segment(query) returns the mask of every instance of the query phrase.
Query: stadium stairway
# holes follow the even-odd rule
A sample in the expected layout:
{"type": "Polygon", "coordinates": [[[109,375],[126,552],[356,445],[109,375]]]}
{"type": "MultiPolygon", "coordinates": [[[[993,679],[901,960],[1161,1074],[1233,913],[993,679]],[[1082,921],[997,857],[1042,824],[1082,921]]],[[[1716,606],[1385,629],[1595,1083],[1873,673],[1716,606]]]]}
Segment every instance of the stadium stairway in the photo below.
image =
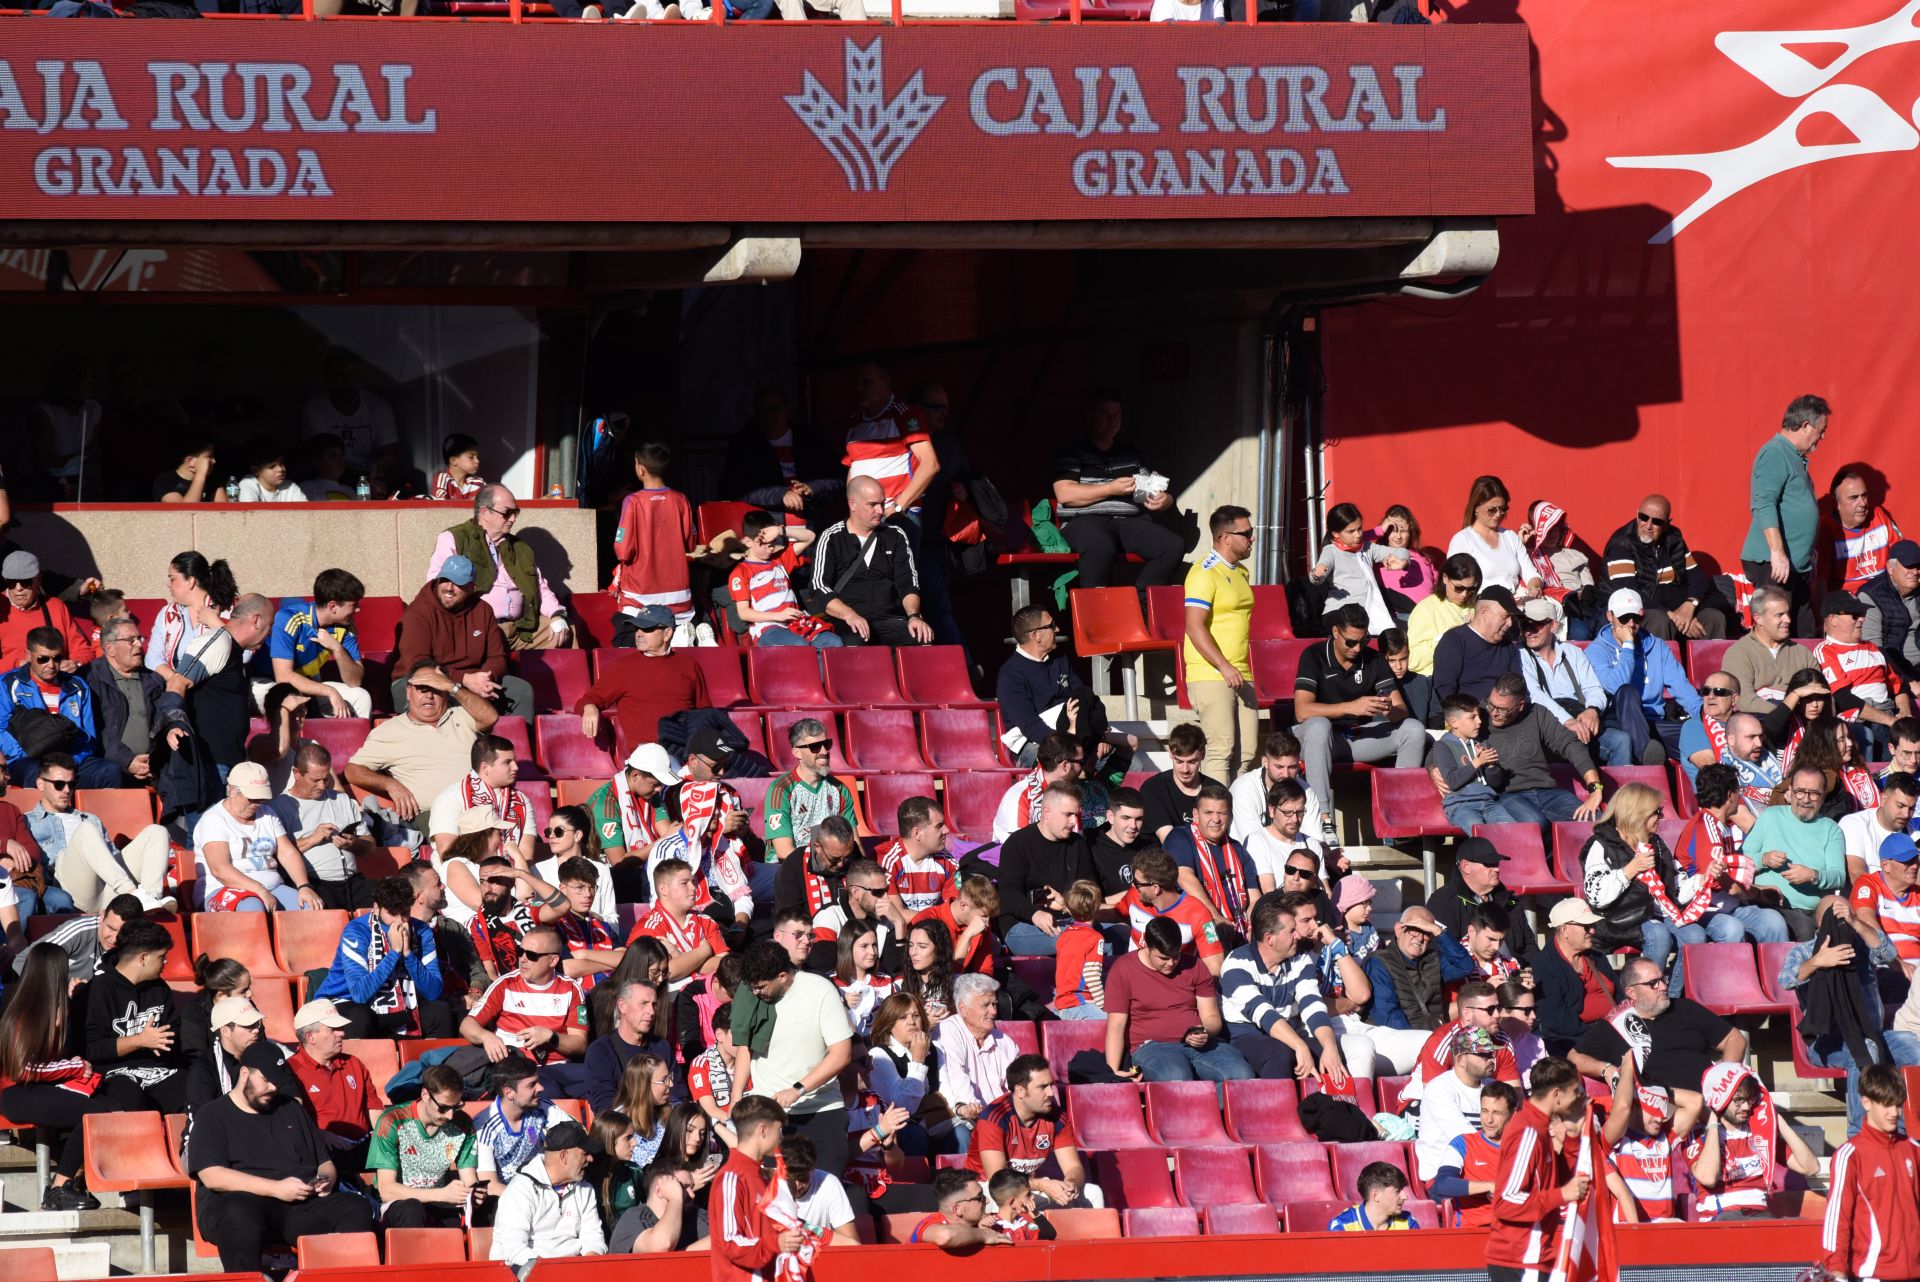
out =
{"type": "MultiPolygon", "coordinates": [[[[21,1131],[0,1148],[0,1249],[46,1246],[54,1251],[59,1277],[64,1281],[142,1273],[140,1222],[137,1211],[116,1192],[95,1191],[100,1210],[76,1212],[43,1212],[31,1131],[21,1131]]],[[[219,1272],[219,1261],[194,1259],[185,1195],[162,1195],[157,1205],[156,1267],[161,1271],[219,1272]]]]}

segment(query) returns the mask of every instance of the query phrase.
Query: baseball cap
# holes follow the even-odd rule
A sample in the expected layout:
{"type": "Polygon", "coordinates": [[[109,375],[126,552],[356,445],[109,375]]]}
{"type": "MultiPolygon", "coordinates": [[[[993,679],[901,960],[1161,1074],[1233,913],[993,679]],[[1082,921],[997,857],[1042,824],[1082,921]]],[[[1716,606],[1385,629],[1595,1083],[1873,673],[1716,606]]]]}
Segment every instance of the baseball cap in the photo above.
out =
{"type": "Polygon", "coordinates": [[[1352,907],[1364,902],[1371,902],[1376,897],[1376,889],[1372,882],[1364,876],[1354,873],[1343,878],[1339,884],[1336,897],[1336,909],[1343,913],[1352,907]]]}
{"type": "Polygon", "coordinates": [[[1844,591],[1835,590],[1827,593],[1822,602],[1822,617],[1838,614],[1850,615],[1854,617],[1865,617],[1866,606],[1855,596],[1844,591]]]}
{"type": "Polygon", "coordinates": [[[642,630],[649,630],[671,628],[675,626],[674,615],[666,607],[657,605],[647,605],[639,608],[633,615],[636,627],[642,630]]]}
{"type": "Polygon", "coordinates": [[[1521,610],[1527,620],[1539,622],[1550,621],[1559,622],[1564,616],[1563,610],[1558,602],[1548,597],[1537,597],[1527,601],[1521,610]]]}
{"type": "Polygon", "coordinates": [[[301,1093],[301,1085],[286,1066],[281,1050],[271,1040],[263,1037],[245,1049],[240,1056],[241,1066],[261,1072],[282,1092],[296,1095],[301,1093]]]}
{"type": "Polygon", "coordinates": [[[217,1029],[231,1025],[252,1025],[264,1023],[264,1016],[248,998],[229,996],[214,1003],[210,1015],[210,1027],[217,1029]]]}
{"type": "Polygon", "coordinates": [[[720,731],[712,727],[696,732],[689,743],[688,756],[704,756],[722,764],[729,762],[734,754],[734,750],[723,741],[720,731]]]}
{"type": "Polygon", "coordinates": [[[1885,837],[1881,843],[1878,857],[1881,862],[1911,863],[1920,856],[1920,848],[1907,833],[1893,833],[1885,837]]]}
{"type": "Polygon", "coordinates": [[[500,818],[496,810],[490,805],[482,805],[465,810],[460,816],[456,829],[460,835],[469,835],[490,830],[507,830],[513,827],[511,823],[500,818]]]}
{"type": "Polygon", "coordinates": [[[1467,837],[1455,845],[1456,862],[1470,862],[1487,866],[1496,867],[1507,858],[1499,852],[1488,839],[1477,837],[1467,837]]]}
{"type": "Polygon", "coordinates": [[[231,767],[227,779],[228,786],[237,790],[247,799],[258,801],[269,801],[273,795],[267,769],[264,765],[254,762],[241,762],[231,767]]]}
{"type": "Polygon", "coordinates": [[[293,1029],[297,1030],[318,1025],[334,1028],[347,1028],[351,1022],[339,1014],[333,1002],[326,999],[316,999],[301,1006],[295,1013],[293,1019],[293,1029]]]}
{"type": "Polygon", "coordinates": [[[1468,1027],[1459,1030],[1454,1039],[1452,1050],[1454,1057],[1468,1053],[1489,1056],[1496,1055],[1503,1043],[1492,1030],[1480,1027],[1468,1027]]]}
{"type": "Polygon", "coordinates": [[[0,565],[0,577],[15,580],[24,580],[33,578],[41,573],[41,567],[36,555],[26,550],[15,550],[7,555],[0,565]]]}
{"type": "Polygon", "coordinates": [[[1920,568],[1920,544],[1912,540],[1903,539],[1894,543],[1889,550],[1889,558],[1907,568],[1920,568]]]}
{"type": "Polygon", "coordinates": [[[475,568],[468,558],[457,554],[447,557],[442,563],[437,577],[458,586],[467,586],[475,583],[475,568]]]}
{"type": "Polygon", "coordinates": [[[1627,615],[1644,615],[1644,603],[1638,592],[1628,587],[1614,591],[1609,598],[1607,610],[1617,618],[1627,615]]]}
{"type": "Polygon", "coordinates": [[[573,1149],[585,1150],[589,1147],[588,1134],[584,1127],[576,1121],[569,1119],[547,1128],[542,1141],[542,1151],[550,1153],[573,1149]]]}
{"type": "Polygon", "coordinates": [[[662,784],[673,785],[679,782],[679,778],[665,749],[657,743],[648,743],[636,746],[625,761],[626,768],[641,771],[652,776],[662,784]]]}
{"type": "Polygon", "coordinates": [[[1603,920],[1585,901],[1575,898],[1568,898],[1557,903],[1550,912],[1549,921],[1550,928],[1556,928],[1568,924],[1582,924],[1593,925],[1599,923],[1603,920]]]}
{"type": "Polygon", "coordinates": [[[1492,585],[1481,589],[1478,594],[1478,601],[1498,605],[1511,617],[1519,616],[1520,610],[1510,590],[1498,585],[1492,585]]]}

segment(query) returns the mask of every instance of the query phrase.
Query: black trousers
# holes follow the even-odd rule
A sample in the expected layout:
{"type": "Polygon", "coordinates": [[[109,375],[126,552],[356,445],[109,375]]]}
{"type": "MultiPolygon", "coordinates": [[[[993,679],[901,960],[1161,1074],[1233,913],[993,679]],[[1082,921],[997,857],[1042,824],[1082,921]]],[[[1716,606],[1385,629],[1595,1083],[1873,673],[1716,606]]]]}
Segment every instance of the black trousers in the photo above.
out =
{"type": "Polygon", "coordinates": [[[409,1031],[409,1022],[404,1015],[379,1015],[364,1003],[336,1002],[336,1011],[349,1022],[343,1033],[350,1039],[377,1037],[399,1037],[449,1038],[457,1035],[457,1023],[450,1004],[443,998],[421,1004],[417,1011],[420,1027],[418,1035],[409,1031]]]}
{"type": "Polygon", "coordinates": [[[1293,1049],[1278,1039],[1263,1032],[1255,1026],[1243,1024],[1229,1024],[1228,1028],[1230,1045],[1240,1052],[1259,1079],[1293,1081],[1297,1058],[1293,1049]]]}
{"type": "Polygon", "coordinates": [[[836,1107],[819,1112],[801,1115],[789,1115],[793,1127],[812,1140],[817,1150],[816,1168],[836,1178],[844,1178],[850,1153],[847,1111],[843,1108],[836,1107]]]}
{"type": "Polygon", "coordinates": [[[383,1204],[382,1225],[386,1228],[447,1228],[462,1227],[464,1223],[464,1204],[430,1203],[410,1198],[383,1204]]]}
{"type": "Polygon", "coordinates": [[[263,1249],[268,1243],[292,1245],[301,1235],[373,1231],[371,1206],[364,1198],[336,1189],[326,1197],[290,1203],[255,1194],[235,1192],[208,1194],[203,1187],[199,1201],[199,1226],[202,1237],[217,1246],[225,1272],[258,1273],[263,1249]]]}
{"type": "Polygon", "coordinates": [[[363,875],[355,871],[343,880],[330,880],[315,876],[310,877],[310,884],[322,900],[325,908],[358,913],[372,907],[370,884],[363,875]]]}
{"type": "Polygon", "coordinates": [[[1181,582],[1184,545],[1178,534],[1145,516],[1135,517],[1077,516],[1069,518],[1061,533],[1079,557],[1077,586],[1090,588],[1111,586],[1113,564],[1124,552],[1142,557],[1143,561],[1135,586],[1167,585],[1181,582]]]}
{"type": "Polygon", "coordinates": [[[67,1133],[53,1170],[56,1175],[71,1178],[78,1174],[84,1161],[83,1117],[93,1114],[141,1110],[146,1106],[140,1087],[124,1078],[106,1078],[91,1096],[81,1095],[52,1083],[17,1084],[0,1091],[0,1112],[11,1119],[67,1133]]]}

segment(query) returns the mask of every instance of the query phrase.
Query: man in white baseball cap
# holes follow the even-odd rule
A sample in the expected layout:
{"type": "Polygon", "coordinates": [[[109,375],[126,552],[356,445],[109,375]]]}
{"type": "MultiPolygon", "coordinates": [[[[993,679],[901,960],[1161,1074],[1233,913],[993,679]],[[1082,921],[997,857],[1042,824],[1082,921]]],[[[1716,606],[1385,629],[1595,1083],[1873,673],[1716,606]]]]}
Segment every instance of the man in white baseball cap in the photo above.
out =
{"type": "Polygon", "coordinates": [[[1656,766],[1678,753],[1682,721],[1667,717],[1667,699],[1671,699],[1691,717],[1701,716],[1701,700],[1669,644],[1645,632],[1645,611],[1641,595],[1631,587],[1614,590],[1606,607],[1609,627],[1586,648],[1585,656],[1612,702],[1606,723],[1624,730],[1639,763],[1656,766]]]}
{"type": "Polygon", "coordinates": [[[188,1068],[186,1090],[189,1110],[230,1091],[238,1079],[240,1055],[264,1036],[264,1015],[247,997],[228,996],[212,1003],[209,1021],[212,1041],[207,1054],[195,1058],[188,1068]]]}
{"type": "Polygon", "coordinates": [[[1531,958],[1537,1013],[1536,1030],[1550,1054],[1564,1055],[1591,1024],[1604,1018],[1618,998],[1618,979],[1604,956],[1593,948],[1594,928],[1603,918],[1582,899],[1569,897],[1555,904],[1549,915],[1549,941],[1531,958]]]}
{"type": "Polygon", "coordinates": [[[655,808],[661,789],[676,786],[681,779],[665,749],[655,742],[635,746],[619,772],[588,799],[587,808],[609,865],[613,865],[616,894],[624,902],[644,902],[652,899],[652,887],[645,881],[646,855],[661,834],[656,822],[655,808]],[[621,859],[626,853],[640,857],[634,860],[621,859]]]}
{"type": "Polygon", "coordinates": [[[304,1096],[337,1167],[356,1173],[363,1170],[374,1098],[366,1064],[344,1051],[345,1031],[352,1021],[340,1014],[331,1000],[317,999],[305,1003],[294,1013],[293,1028],[300,1047],[287,1061],[287,1067],[303,1088],[304,1096]]]}

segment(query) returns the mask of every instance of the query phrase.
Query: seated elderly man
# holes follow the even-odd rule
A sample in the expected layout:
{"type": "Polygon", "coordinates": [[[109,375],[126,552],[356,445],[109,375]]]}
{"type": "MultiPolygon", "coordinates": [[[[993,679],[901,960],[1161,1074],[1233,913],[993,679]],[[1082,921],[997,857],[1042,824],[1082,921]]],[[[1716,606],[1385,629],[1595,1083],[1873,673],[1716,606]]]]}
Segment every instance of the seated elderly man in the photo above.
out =
{"type": "Polygon", "coordinates": [[[366,1064],[343,1049],[350,1021],[340,1014],[331,1001],[316,999],[303,1004],[295,1013],[292,1021],[299,1049],[287,1059],[287,1069],[302,1083],[306,1105],[337,1165],[356,1174],[363,1169],[377,1095],[366,1064]]]}
{"type": "Polygon", "coordinates": [[[398,819],[426,833],[432,801],[470,770],[473,745],[477,736],[491,729],[500,716],[490,703],[474,692],[453,682],[433,660],[422,658],[409,669],[405,712],[378,724],[345,767],[347,783],[383,798],[398,819]]]}
{"type": "Polygon", "coordinates": [[[1666,718],[1666,698],[1674,699],[1692,718],[1701,715],[1701,701],[1668,643],[1644,632],[1645,607],[1638,593],[1628,588],[1612,593],[1607,608],[1608,627],[1588,646],[1586,654],[1600,683],[1613,702],[1607,724],[1625,731],[1638,760],[1648,764],[1663,764],[1668,755],[1678,755],[1682,723],[1666,718]],[[1657,738],[1661,746],[1657,753],[1652,742],[1657,738]]]}
{"type": "Polygon", "coordinates": [[[1570,1053],[1572,1064],[1584,1075],[1617,1085],[1621,1060],[1632,1051],[1641,1082],[1665,1087],[1674,1093],[1677,1109],[1674,1134],[1687,1135],[1701,1115],[1701,1079],[1714,1062],[1741,1063],[1749,1048],[1746,1034],[1689,998],[1668,996],[1666,979],[1658,963],[1634,957],[1621,970],[1621,987],[1629,1003],[1600,1023],[1590,1026],[1570,1053]]]}
{"type": "Polygon", "coordinates": [[[540,924],[526,931],[520,943],[518,968],[503,974],[489,985],[460,1025],[460,1035],[487,1052],[488,1059],[496,1063],[517,1048],[544,1065],[581,1057],[587,1047],[588,1014],[578,987],[559,971],[562,943],[558,930],[540,924]]]}
{"type": "Polygon", "coordinates": [[[429,811],[428,834],[435,850],[443,856],[457,836],[460,816],[469,810],[487,805],[507,826],[501,829],[502,851],[516,856],[520,865],[531,867],[536,850],[536,833],[531,804],[525,793],[515,787],[520,765],[512,742],[502,737],[487,733],[476,735],[469,756],[471,770],[433,799],[429,811]]]}
{"type": "Polygon", "coordinates": [[[510,650],[558,648],[569,644],[570,628],[565,612],[537,563],[533,547],[510,531],[521,513],[518,502],[506,486],[492,483],[474,493],[474,517],[440,533],[427,569],[429,580],[440,579],[445,561],[457,555],[467,560],[475,570],[474,587],[493,613],[510,650]]]}
{"type": "Polygon", "coordinates": [[[1111,752],[1118,743],[1108,743],[1108,725],[1103,700],[1073,672],[1072,654],[1058,646],[1059,626],[1051,610],[1035,604],[1019,610],[1011,620],[1016,649],[1001,669],[996,680],[996,699],[1006,732],[1001,738],[1020,766],[1033,766],[1041,741],[1057,731],[1073,736],[1080,744],[1087,760],[1095,761],[1111,752]]]}
{"type": "Polygon", "coordinates": [[[38,627],[50,627],[62,636],[68,657],[61,669],[70,673],[98,656],[86,630],[76,622],[66,604],[43,589],[40,560],[31,552],[14,548],[0,562],[0,584],[4,584],[4,600],[7,608],[0,612],[0,670],[18,666],[26,662],[27,635],[38,627]]]}
{"type": "MultiPolygon", "coordinates": [[[[1600,813],[1603,797],[1602,778],[1586,747],[1551,714],[1528,701],[1526,683],[1517,671],[1499,676],[1487,697],[1489,727],[1484,741],[1497,752],[1504,776],[1497,793],[1502,808],[1519,821],[1537,823],[1549,839],[1554,822],[1591,821],[1600,813]],[[1581,800],[1556,783],[1549,764],[1555,758],[1571,763],[1587,788],[1581,800]]],[[[1443,796],[1448,789],[1437,767],[1428,771],[1443,796]]]]}
{"type": "MultiPolygon", "coordinates": [[[[421,588],[402,616],[393,666],[395,671],[405,673],[421,658],[431,658],[456,682],[493,704],[504,715],[519,716],[531,723],[535,711],[533,690],[525,679],[509,673],[505,642],[490,605],[480,597],[474,564],[464,556],[454,555],[439,563],[435,576],[421,588]]],[[[393,703],[403,705],[405,677],[394,679],[393,703]]]]}
{"type": "Polygon", "coordinates": [[[1511,628],[1521,612],[1511,593],[1496,584],[1481,591],[1466,624],[1444,632],[1435,646],[1432,672],[1435,696],[1442,698],[1462,691],[1485,702],[1496,678],[1507,673],[1519,674],[1520,662],[1517,650],[1508,641],[1511,628]]]}
{"type": "Polygon", "coordinates": [[[1888,741],[1890,728],[1898,719],[1913,715],[1914,708],[1910,692],[1879,645],[1863,640],[1863,622],[1867,606],[1846,591],[1829,593],[1822,605],[1823,636],[1813,654],[1832,691],[1834,711],[1846,722],[1857,726],[1867,734],[1870,754],[1877,757],[1888,741]]]}
{"type": "Polygon", "coordinates": [[[1643,498],[1633,518],[1610,536],[1604,550],[1608,591],[1634,590],[1645,602],[1645,630],[1660,640],[1677,639],[1725,638],[1728,609],[1671,518],[1671,505],[1666,496],[1655,494],[1643,498]]]}
{"type": "Polygon", "coordinates": [[[810,584],[829,621],[845,643],[899,646],[931,643],[933,630],[921,612],[921,588],[910,536],[902,526],[887,521],[887,497],[879,481],[865,475],[852,477],[847,486],[848,517],[830,528],[817,541],[810,584]]]}
{"type": "Polygon", "coordinates": [[[267,693],[277,684],[287,684],[312,697],[308,715],[369,718],[372,710],[371,695],[363,688],[364,666],[353,622],[365,593],[363,583],[349,571],[335,568],[322,571],[315,579],[311,600],[289,599],[281,602],[265,647],[253,659],[253,691],[256,705],[263,705],[267,693]],[[321,679],[331,664],[335,679],[321,679]]]}
{"type": "Polygon", "coordinates": [[[174,910],[176,900],[164,892],[171,861],[168,832],[159,824],[148,824],[117,850],[102,819],[76,808],[76,763],[65,753],[50,753],[40,759],[35,781],[41,801],[23,816],[28,830],[39,849],[43,866],[56,884],[30,899],[31,889],[16,884],[24,916],[32,916],[37,905],[51,912],[72,911],[99,913],[116,897],[134,894],[146,911],[174,910]]]}
{"type": "Polygon", "coordinates": [[[692,652],[673,648],[675,621],[672,612],[664,606],[642,606],[633,617],[636,630],[634,652],[609,664],[576,705],[583,732],[590,738],[598,734],[603,710],[612,712],[628,742],[656,742],[661,720],[678,712],[713,706],[704,675],[692,652]]]}
{"type": "Polygon", "coordinates": [[[308,866],[276,816],[264,805],[273,798],[265,766],[245,761],[229,771],[225,800],[205,811],[194,828],[193,841],[199,889],[206,911],[270,912],[279,909],[321,909],[325,905],[311,884],[308,866]]]}
{"type": "Polygon", "coordinates": [[[1761,717],[1771,712],[1792,686],[1792,678],[1807,666],[1807,653],[1790,637],[1793,625],[1791,599],[1783,589],[1768,584],[1755,591],[1750,603],[1752,630],[1729,647],[1721,659],[1722,667],[1737,680],[1743,693],[1738,708],[1761,717]]]}
{"type": "Polygon", "coordinates": [[[123,781],[121,768],[102,754],[91,686],[69,661],[66,640],[57,629],[41,626],[27,632],[25,664],[0,676],[0,753],[15,784],[32,785],[39,769],[38,759],[50,752],[64,752],[73,760],[77,784],[81,788],[119,788],[123,781]]]}
{"type": "Polygon", "coordinates": [[[1706,766],[1724,761],[1730,755],[1729,722],[1736,710],[1741,691],[1737,679],[1724,671],[1711,673],[1700,688],[1701,712],[1682,724],[1679,739],[1679,763],[1690,782],[1696,782],[1700,770],[1706,766]]]}
{"type": "Polygon", "coordinates": [[[1315,957],[1315,941],[1301,941],[1296,935],[1292,906],[1285,895],[1262,899],[1252,912],[1248,941],[1228,954],[1218,979],[1229,1040],[1261,1078],[1288,1081],[1311,1071],[1337,1083],[1348,1077],[1338,1035],[1331,1022],[1315,957]]]}
{"type": "Polygon", "coordinates": [[[1819,813],[1826,791],[1825,777],[1818,768],[1795,769],[1788,780],[1786,805],[1770,806],[1758,816],[1743,845],[1744,853],[1760,867],[1755,877],[1755,888],[1777,890],[1785,903],[1779,909],[1796,941],[1813,938],[1813,912],[1823,896],[1846,893],[1845,840],[1837,824],[1819,813]]]}
{"type": "Polygon", "coordinates": [[[101,632],[102,654],[80,670],[90,687],[101,756],[118,767],[124,775],[121,787],[155,786],[169,796],[169,780],[161,778],[159,766],[167,754],[179,751],[192,735],[183,698],[169,689],[160,676],[145,667],[139,625],[131,618],[110,619],[101,632]]]}
{"type": "Polygon", "coordinates": [[[937,1072],[942,1094],[953,1109],[955,1139],[965,1143],[984,1110],[1004,1093],[1009,1069],[1022,1053],[1011,1037],[996,1026],[999,983],[987,974],[967,973],[956,976],[953,982],[955,1009],[952,1015],[935,1026],[934,1048],[937,1055],[937,1072]]]}
{"type": "Polygon", "coordinates": [[[268,806],[307,863],[313,887],[326,908],[360,912],[372,905],[369,883],[359,872],[358,857],[373,854],[376,844],[366,830],[367,816],[353,796],[333,788],[332,754],[320,743],[304,739],[294,750],[293,766],[285,792],[271,801],[268,806]]]}

